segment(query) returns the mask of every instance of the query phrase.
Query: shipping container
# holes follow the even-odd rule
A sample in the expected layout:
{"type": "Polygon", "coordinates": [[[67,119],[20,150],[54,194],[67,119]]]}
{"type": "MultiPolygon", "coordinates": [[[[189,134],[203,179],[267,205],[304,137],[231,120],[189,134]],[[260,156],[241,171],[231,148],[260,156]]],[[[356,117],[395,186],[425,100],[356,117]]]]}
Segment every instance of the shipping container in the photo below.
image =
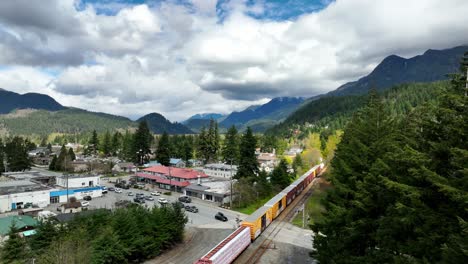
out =
{"type": "Polygon", "coordinates": [[[242,226],[245,226],[250,227],[251,237],[252,240],[255,240],[271,222],[272,220],[271,208],[266,206],[262,206],[252,214],[249,216],[242,222],[242,226]]]}
{"type": "Polygon", "coordinates": [[[276,219],[279,215],[286,207],[287,206],[286,202],[287,198],[287,194],[281,192],[268,201],[264,206],[271,207],[272,217],[274,219],[276,219]]]}

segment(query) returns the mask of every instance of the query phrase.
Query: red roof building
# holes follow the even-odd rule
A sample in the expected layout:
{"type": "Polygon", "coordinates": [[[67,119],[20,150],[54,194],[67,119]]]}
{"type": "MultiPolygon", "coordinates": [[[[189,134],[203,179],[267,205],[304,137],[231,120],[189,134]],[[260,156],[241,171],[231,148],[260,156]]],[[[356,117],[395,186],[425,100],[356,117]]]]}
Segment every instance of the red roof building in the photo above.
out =
{"type": "Polygon", "coordinates": [[[136,173],[136,177],[141,181],[157,185],[162,189],[173,190],[180,192],[182,192],[182,188],[186,187],[193,183],[197,183],[198,179],[205,178],[209,177],[205,173],[191,169],[183,168],[168,167],[160,165],[159,166],[155,166],[144,169],[140,172],[136,173]]]}

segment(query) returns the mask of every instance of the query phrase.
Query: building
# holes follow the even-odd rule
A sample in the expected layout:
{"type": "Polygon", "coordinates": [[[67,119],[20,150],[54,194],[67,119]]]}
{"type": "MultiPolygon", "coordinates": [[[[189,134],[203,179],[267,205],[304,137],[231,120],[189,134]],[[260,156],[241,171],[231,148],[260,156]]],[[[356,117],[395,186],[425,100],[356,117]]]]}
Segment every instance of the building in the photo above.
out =
{"type": "Polygon", "coordinates": [[[80,201],[76,201],[72,202],[69,202],[65,203],[60,206],[62,214],[63,213],[77,213],[82,211],[82,206],[80,201]]]}
{"type": "Polygon", "coordinates": [[[203,161],[195,159],[189,159],[188,162],[188,166],[193,167],[198,167],[203,166],[203,161]]]}
{"type": "Polygon", "coordinates": [[[192,169],[182,168],[176,168],[168,167],[160,165],[161,166],[155,166],[144,169],[140,172],[136,173],[136,176],[138,180],[148,183],[157,185],[160,188],[170,190],[174,190],[181,193],[183,188],[188,186],[193,183],[197,183],[198,179],[204,178],[208,178],[207,174],[192,169]]]}
{"type": "Polygon", "coordinates": [[[26,208],[33,207],[38,207],[43,208],[50,204],[50,192],[56,190],[56,189],[27,180],[12,180],[10,181],[6,181],[0,182],[0,213],[26,208]]]}
{"type": "Polygon", "coordinates": [[[17,215],[13,216],[9,216],[1,218],[0,219],[0,236],[1,238],[5,238],[8,234],[12,225],[15,224],[16,228],[19,230],[19,234],[22,236],[27,236],[31,234],[34,234],[36,232],[32,232],[38,224],[37,220],[30,216],[25,215],[21,216],[15,216],[17,215]]]}
{"type": "Polygon", "coordinates": [[[213,177],[229,179],[237,173],[237,165],[233,165],[220,163],[213,163],[211,164],[206,164],[203,169],[204,173],[211,177],[213,177]]]}
{"type": "Polygon", "coordinates": [[[257,157],[260,169],[264,171],[269,173],[277,166],[278,162],[278,160],[275,154],[276,153],[259,153],[257,157]]]}
{"type": "Polygon", "coordinates": [[[80,188],[89,187],[100,186],[100,177],[102,176],[96,175],[77,175],[71,174],[69,175],[65,175],[57,176],[56,179],[56,185],[65,188],[80,188]]]}
{"type": "Polygon", "coordinates": [[[222,205],[230,202],[230,181],[222,180],[217,180],[215,181],[207,181],[202,183],[192,184],[184,188],[184,194],[188,196],[195,197],[203,200],[213,202],[222,205]]]}
{"type": "Polygon", "coordinates": [[[294,158],[297,155],[301,153],[302,153],[303,149],[301,147],[297,146],[292,146],[289,150],[285,151],[284,155],[287,156],[294,158]]]}
{"type": "Polygon", "coordinates": [[[127,162],[120,162],[113,166],[112,171],[117,172],[136,172],[136,167],[133,163],[127,162]]]}
{"type": "Polygon", "coordinates": [[[181,159],[174,158],[170,158],[170,165],[171,167],[184,168],[186,167],[186,163],[181,159]]]}

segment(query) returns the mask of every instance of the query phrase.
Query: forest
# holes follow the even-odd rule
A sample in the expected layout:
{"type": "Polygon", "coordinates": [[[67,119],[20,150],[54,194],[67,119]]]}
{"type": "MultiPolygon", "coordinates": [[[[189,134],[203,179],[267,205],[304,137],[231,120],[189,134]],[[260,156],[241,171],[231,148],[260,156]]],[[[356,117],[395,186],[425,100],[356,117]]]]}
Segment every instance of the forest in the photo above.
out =
{"type": "Polygon", "coordinates": [[[111,211],[104,209],[96,210],[89,214],[83,214],[66,223],[61,223],[53,218],[42,221],[36,229],[37,233],[29,238],[24,238],[17,235],[15,225],[10,229],[9,238],[4,244],[0,252],[1,263],[36,263],[41,264],[86,263],[100,264],[109,263],[138,263],[156,256],[183,241],[185,224],[187,223],[187,218],[179,205],[174,204],[163,208],[156,207],[148,209],[138,205],[133,205],[111,211]]]}
{"type": "MultiPolygon", "coordinates": [[[[408,112],[395,109],[400,105],[389,100],[392,91],[381,97],[373,90],[367,98],[365,106],[355,113],[345,127],[341,140],[337,147],[327,179],[334,186],[328,190],[323,202],[325,210],[321,221],[316,221],[311,227],[315,232],[313,256],[321,263],[464,263],[468,258],[467,252],[468,240],[467,210],[468,192],[468,87],[467,81],[468,53],[466,53],[460,68],[461,74],[452,75],[450,80],[436,96],[408,112]]],[[[404,99],[411,102],[409,98],[404,99]]]]}

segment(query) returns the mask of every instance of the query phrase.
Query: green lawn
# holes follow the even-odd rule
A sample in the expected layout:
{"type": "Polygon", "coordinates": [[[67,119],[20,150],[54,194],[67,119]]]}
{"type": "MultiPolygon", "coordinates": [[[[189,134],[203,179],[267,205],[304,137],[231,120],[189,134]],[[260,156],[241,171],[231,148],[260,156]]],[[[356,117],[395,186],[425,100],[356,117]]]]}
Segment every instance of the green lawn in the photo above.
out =
{"type": "MultiPolygon", "coordinates": [[[[326,195],[325,191],[318,188],[316,188],[311,196],[308,200],[306,204],[305,210],[306,216],[305,214],[306,228],[308,228],[308,225],[313,223],[316,221],[320,221],[320,220],[325,209],[324,208],[320,203],[320,201],[324,195],[326,195]],[[310,219],[308,224],[307,223],[307,217],[310,216],[310,219]]],[[[302,228],[303,224],[303,213],[299,212],[293,220],[292,223],[297,226],[302,228]]]]}
{"type": "Polygon", "coordinates": [[[246,207],[238,208],[234,208],[232,209],[241,213],[249,215],[262,206],[273,197],[268,197],[263,199],[262,199],[255,202],[246,207]]]}

